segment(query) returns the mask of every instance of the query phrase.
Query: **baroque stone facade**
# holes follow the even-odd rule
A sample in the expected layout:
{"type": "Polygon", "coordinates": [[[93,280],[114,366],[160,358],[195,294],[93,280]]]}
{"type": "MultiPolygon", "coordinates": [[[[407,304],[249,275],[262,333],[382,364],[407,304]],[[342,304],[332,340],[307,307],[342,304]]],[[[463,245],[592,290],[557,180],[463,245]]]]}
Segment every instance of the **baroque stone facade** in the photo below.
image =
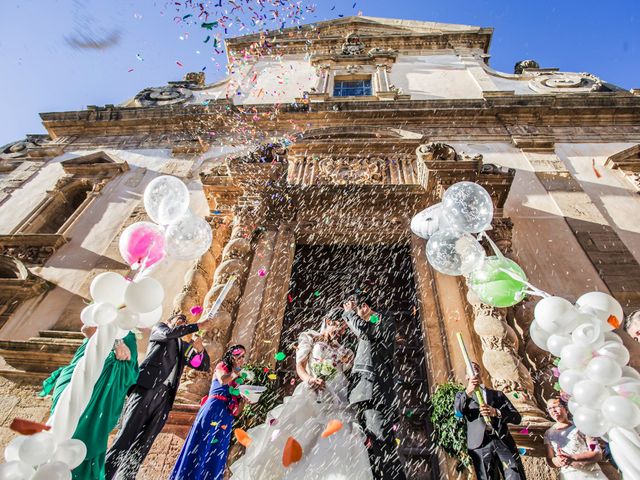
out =
{"type": "MultiPolygon", "coordinates": [[[[411,479],[456,478],[454,462],[431,448],[427,403],[430,392],[446,381],[464,381],[465,369],[454,335],[460,331],[491,385],[505,392],[523,415],[523,424],[513,428],[531,478],[554,478],[542,459],[541,435],[548,424],[542,401],[553,393],[550,358],[531,343],[527,333],[535,302],[530,299],[512,309],[497,309],[484,305],[468,293],[463,280],[434,272],[426,262],[425,242],[410,234],[409,221],[415,213],[439,201],[448,186],[463,180],[477,182],[490,192],[496,212],[490,236],[500,249],[523,267],[533,284],[546,291],[573,299],[590,290],[608,291],[622,302],[626,313],[640,308],[640,236],[638,183],[640,140],[640,97],[585,73],[563,72],[529,60],[517,63],[514,74],[498,72],[487,65],[491,28],[350,16],[276,34],[281,54],[273,60],[259,34],[227,40],[231,59],[251,51],[254,81],[238,95],[236,86],[248,83],[245,69],[236,69],[223,81],[207,84],[201,71],[162,87],[145,89],[128,102],[78,111],[41,113],[48,135],[28,137],[0,148],[0,372],[6,384],[2,398],[3,444],[12,436],[5,427],[12,414],[42,421],[49,406],[34,398],[34,384],[71,358],[80,341],[78,316],[87,299],[91,279],[104,270],[128,272],[118,253],[118,236],[128,224],[145,219],[141,198],[145,185],[160,173],[180,177],[192,190],[192,209],[207,217],[214,234],[210,250],[194,263],[161,264],[153,275],[165,286],[164,314],[188,312],[194,305],[210,306],[231,276],[235,282],[204,341],[214,360],[231,342],[247,345],[252,362],[265,363],[279,374],[278,387],[285,395],[289,372],[274,360],[274,353],[292,348],[291,313],[297,300],[290,290],[303,247],[336,245],[365,249],[403,247],[410,257],[414,309],[406,313],[409,331],[395,340],[405,346],[397,374],[408,391],[399,433],[400,451],[411,479]],[[336,95],[336,81],[370,81],[371,95],[347,97],[336,95]],[[283,64],[300,90],[279,88],[274,70],[283,64]],[[237,123],[251,124],[251,135],[238,134],[237,123]]],[[[143,478],[166,478],[211,379],[211,374],[186,371],[173,413],[144,467],[143,478]]],[[[622,333],[638,367],[638,346],[622,333]]],[[[140,358],[146,347],[146,336],[139,341],[140,358]]]]}

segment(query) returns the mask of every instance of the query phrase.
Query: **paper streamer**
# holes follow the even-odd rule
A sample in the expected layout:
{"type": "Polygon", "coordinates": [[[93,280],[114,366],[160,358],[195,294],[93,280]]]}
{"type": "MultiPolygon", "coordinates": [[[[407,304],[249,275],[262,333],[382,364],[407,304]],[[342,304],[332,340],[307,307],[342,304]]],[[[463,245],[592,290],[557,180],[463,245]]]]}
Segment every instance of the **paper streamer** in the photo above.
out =
{"type": "Polygon", "coordinates": [[[225,285],[223,289],[205,317],[208,319],[212,318],[217,312],[222,304],[226,296],[230,290],[233,284],[236,279],[236,275],[232,275],[229,279],[225,285]]]}

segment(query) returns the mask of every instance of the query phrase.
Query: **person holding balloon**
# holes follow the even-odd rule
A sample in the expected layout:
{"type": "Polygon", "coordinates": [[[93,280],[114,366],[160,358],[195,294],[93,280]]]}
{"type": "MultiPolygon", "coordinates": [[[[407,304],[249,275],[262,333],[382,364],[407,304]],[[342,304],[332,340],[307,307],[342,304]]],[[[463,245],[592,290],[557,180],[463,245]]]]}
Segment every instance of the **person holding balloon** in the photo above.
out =
{"type": "Polygon", "coordinates": [[[124,409],[122,426],[107,454],[106,463],[106,479],[135,479],[139,470],[153,443],[165,424],[174,402],[183,370],[187,365],[197,370],[209,371],[210,360],[200,337],[195,337],[191,343],[181,338],[208,328],[212,320],[204,319],[196,323],[188,324],[185,315],[179,314],[171,317],[166,323],[161,322],[154,326],[149,341],[148,352],[140,367],[140,374],[136,383],[131,389],[124,409]]]}
{"type": "Polygon", "coordinates": [[[547,403],[548,414],[557,422],[545,432],[544,439],[547,461],[550,466],[560,469],[560,480],[580,480],[607,479],[597,463],[604,458],[598,441],[581,433],[569,419],[569,414],[566,404],[559,398],[552,398],[547,403]]]}
{"type": "MultiPolygon", "coordinates": [[[[115,426],[121,413],[127,391],[136,382],[138,375],[137,348],[135,335],[130,331],[125,337],[116,341],[111,352],[106,359],[100,375],[93,389],[91,397],[79,421],[72,438],[80,440],[86,445],[87,451],[84,461],[72,471],[74,480],[101,480],[105,478],[105,459],[109,434],[115,426]]],[[[95,334],[97,327],[83,326],[83,333],[87,337],[77,350],[70,364],[57,370],[43,382],[43,391],[39,394],[43,396],[53,393],[51,413],[55,411],[59,399],[64,390],[68,387],[77,364],[84,355],[89,338],[95,334]]]]}

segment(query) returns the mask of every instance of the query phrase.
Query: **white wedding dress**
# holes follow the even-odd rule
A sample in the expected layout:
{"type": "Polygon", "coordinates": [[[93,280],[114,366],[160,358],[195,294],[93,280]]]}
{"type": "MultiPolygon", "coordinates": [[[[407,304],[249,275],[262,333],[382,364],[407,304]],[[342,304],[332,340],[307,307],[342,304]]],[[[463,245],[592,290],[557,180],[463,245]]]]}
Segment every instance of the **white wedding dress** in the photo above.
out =
{"type": "Polygon", "coordinates": [[[233,480],[300,480],[369,480],[373,478],[365,444],[365,436],[348,404],[347,380],[343,373],[351,367],[354,352],[337,344],[326,343],[317,332],[307,331],[300,335],[296,359],[297,365],[308,359],[307,370],[311,375],[327,377],[325,392],[319,393],[312,391],[306,383],[299,384],[293,394],[267,414],[265,423],[247,431],[252,440],[243,457],[230,466],[233,480]],[[300,443],[303,453],[300,461],[285,468],[282,462],[284,445],[290,436],[300,443]],[[343,424],[342,429],[326,438],[320,438],[330,420],[340,420],[343,424]]]}
{"type": "MultiPolygon", "coordinates": [[[[573,425],[567,428],[559,429],[554,426],[547,430],[544,437],[544,443],[550,445],[553,450],[556,455],[560,447],[566,454],[573,454],[582,453],[590,451],[586,437],[573,425]]],[[[608,480],[597,463],[587,465],[560,467],[560,480],[608,480]]]]}

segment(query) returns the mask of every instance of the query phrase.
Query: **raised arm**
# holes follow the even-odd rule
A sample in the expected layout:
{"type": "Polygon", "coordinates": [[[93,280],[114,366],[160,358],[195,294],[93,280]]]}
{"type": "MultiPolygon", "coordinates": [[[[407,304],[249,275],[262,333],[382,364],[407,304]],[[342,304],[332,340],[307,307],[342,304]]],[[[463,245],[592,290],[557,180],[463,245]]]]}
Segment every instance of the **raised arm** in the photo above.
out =
{"type": "Polygon", "coordinates": [[[150,341],[159,342],[165,342],[171,339],[175,339],[180,338],[186,335],[196,333],[199,329],[198,323],[183,325],[172,328],[162,322],[154,327],[150,336],[150,341]]]}
{"type": "Polygon", "coordinates": [[[346,310],[343,314],[343,318],[347,324],[350,330],[359,338],[367,338],[371,337],[373,324],[369,322],[365,322],[362,318],[359,317],[355,311],[350,310],[346,310]]]}

